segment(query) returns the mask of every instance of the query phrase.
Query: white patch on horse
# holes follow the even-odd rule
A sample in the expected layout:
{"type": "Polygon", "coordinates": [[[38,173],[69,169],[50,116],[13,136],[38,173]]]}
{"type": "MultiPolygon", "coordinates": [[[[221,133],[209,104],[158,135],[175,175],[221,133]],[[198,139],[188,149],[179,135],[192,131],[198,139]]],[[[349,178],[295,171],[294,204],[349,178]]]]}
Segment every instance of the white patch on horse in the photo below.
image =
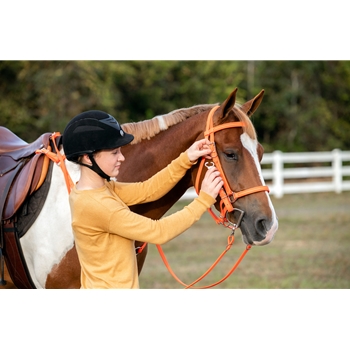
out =
{"type": "MultiPolygon", "coordinates": [[[[251,139],[247,133],[243,133],[240,138],[242,144],[248,151],[252,156],[254,160],[262,185],[265,185],[265,182],[262,173],[257,150],[258,143],[256,139],[251,139]]],[[[266,238],[262,241],[253,243],[257,246],[267,244],[271,242],[274,236],[274,235],[278,228],[278,222],[274,207],[271,201],[270,197],[267,192],[266,194],[268,201],[272,214],[272,218],[273,222],[272,226],[268,232],[267,231],[266,238]]]]}
{"type": "MultiPolygon", "coordinates": [[[[45,288],[46,279],[53,267],[61,261],[66,254],[74,246],[74,239],[71,226],[71,216],[68,197],[68,193],[61,168],[54,163],[50,188],[43,207],[37,219],[25,235],[20,240],[25,258],[32,280],[37,288],[45,288]]],[[[79,181],[80,173],[80,169],[76,164],[66,161],[66,165],[73,182],[79,181]]]]}
{"type": "Polygon", "coordinates": [[[168,129],[168,127],[164,120],[163,115],[159,116],[154,117],[158,120],[160,130],[163,131],[168,129]]]}

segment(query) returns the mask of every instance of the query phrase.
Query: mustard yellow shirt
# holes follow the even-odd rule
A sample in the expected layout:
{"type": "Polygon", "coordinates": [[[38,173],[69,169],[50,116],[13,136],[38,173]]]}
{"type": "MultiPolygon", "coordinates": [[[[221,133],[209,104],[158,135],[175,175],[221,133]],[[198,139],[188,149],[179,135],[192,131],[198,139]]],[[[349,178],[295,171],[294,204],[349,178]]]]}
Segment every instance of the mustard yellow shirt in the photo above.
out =
{"type": "Polygon", "coordinates": [[[181,179],[192,164],[188,158],[187,153],[182,153],[178,158],[171,162],[168,166],[146,181],[137,183],[122,183],[115,181],[106,182],[103,187],[92,190],[78,190],[74,187],[69,198],[75,243],[81,266],[81,288],[139,288],[138,271],[134,245],[135,240],[156,244],[163,244],[181,234],[197,221],[207,209],[215,202],[214,198],[202,191],[196,199],[183,209],[173,214],[155,221],[130,211],[128,206],[157,200],[167,193],[181,179]]]}

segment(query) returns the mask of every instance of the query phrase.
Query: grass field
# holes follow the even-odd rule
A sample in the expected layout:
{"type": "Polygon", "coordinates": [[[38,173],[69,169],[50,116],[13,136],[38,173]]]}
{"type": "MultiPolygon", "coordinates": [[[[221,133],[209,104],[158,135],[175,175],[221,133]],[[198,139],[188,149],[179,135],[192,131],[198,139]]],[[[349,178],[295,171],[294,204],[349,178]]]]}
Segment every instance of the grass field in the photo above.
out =
{"type": "MultiPolygon", "coordinates": [[[[350,288],[350,192],[345,192],[341,194],[330,193],[286,195],[281,199],[271,197],[279,219],[279,228],[272,243],[263,247],[253,247],[247,254],[235,272],[226,281],[214,288],[229,289],[235,288],[244,289],[346,289],[350,288]]],[[[188,284],[194,281],[208,269],[225,248],[230,230],[215,224],[209,214],[205,213],[201,220],[182,235],[163,246],[164,251],[172,269],[183,282],[188,284]]],[[[148,255],[142,272],[140,276],[140,287],[146,289],[180,289],[184,287],[175,280],[166,269],[155,246],[150,244],[148,255]]],[[[198,284],[198,287],[213,283],[225,276],[245,248],[241,238],[241,233],[237,229],[234,245],[224,258],[208,276],[198,284]]],[[[187,203],[179,202],[172,210],[178,210],[187,203]]]]}

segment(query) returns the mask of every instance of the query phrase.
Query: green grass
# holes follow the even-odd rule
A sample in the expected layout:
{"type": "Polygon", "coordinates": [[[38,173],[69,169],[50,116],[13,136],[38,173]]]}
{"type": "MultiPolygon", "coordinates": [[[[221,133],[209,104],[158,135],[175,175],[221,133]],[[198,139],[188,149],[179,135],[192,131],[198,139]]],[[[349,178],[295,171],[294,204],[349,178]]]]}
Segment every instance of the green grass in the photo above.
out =
{"type": "MultiPolygon", "coordinates": [[[[279,228],[273,241],[269,245],[261,247],[252,247],[235,272],[225,281],[215,288],[228,289],[232,288],[249,289],[294,289],[298,288],[305,289],[345,289],[350,288],[350,192],[345,192],[341,194],[327,193],[291,195],[287,195],[280,199],[271,198],[279,219],[279,228]]],[[[225,248],[230,231],[216,224],[207,212],[200,220],[182,235],[163,246],[164,251],[172,269],[184,283],[189,284],[203,274],[212,264],[225,248]]],[[[150,244],[148,255],[142,272],[140,276],[140,287],[146,289],[178,289],[185,288],[173,278],[164,265],[155,246],[150,244]]],[[[234,245],[224,258],[216,267],[198,286],[208,285],[217,281],[226,275],[245,248],[241,238],[241,233],[237,229],[234,245]]],[[[176,203],[172,211],[180,210],[186,202],[176,203]]]]}

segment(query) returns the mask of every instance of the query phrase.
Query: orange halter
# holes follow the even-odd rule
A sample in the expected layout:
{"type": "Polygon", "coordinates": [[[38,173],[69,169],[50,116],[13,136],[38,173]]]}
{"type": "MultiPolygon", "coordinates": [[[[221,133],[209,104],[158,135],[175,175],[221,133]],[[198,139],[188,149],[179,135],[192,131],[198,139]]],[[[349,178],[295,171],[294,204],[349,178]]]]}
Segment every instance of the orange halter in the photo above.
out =
{"type": "MultiPolygon", "coordinates": [[[[243,122],[232,122],[213,127],[213,115],[220,106],[215,106],[209,113],[206,126],[206,130],[204,133],[205,138],[209,140],[210,144],[212,161],[208,162],[205,158],[202,158],[197,175],[194,188],[195,187],[197,194],[199,193],[199,182],[204,165],[208,168],[215,166],[219,171],[224,183],[223,188],[219,191],[221,212],[219,217],[213,212],[211,208],[207,209],[218,225],[221,224],[233,230],[228,239],[228,243],[225,249],[209,269],[200,277],[192,283],[187,285],[180,280],[173,271],[170,266],[160,245],[156,246],[163,261],[171,275],[181,284],[187,289],[191,288],[209,274],[232,246],[234,241],[234,232],[239,226],[245,212],[232,206],[233,203],[239,198],[253,193],[269,191],[268,186],[258,186],[237,192],[233,192],[230,187],[223,170],[215,147],[214,136],[215,132],[229,128],[246,126],[243,122]],[[236,224],[228,221],[227,214],[235,210],[240,212],[240,216],[236,224]],[[207,163],[213,163],[210,165],[207,163]]],[[[198,287],[200,289],[205,289],[213,287],[225,281],[235,270],[251,248],[249,243],[229,272],[222,279],[215,283],[206,286],[198,287]]],[[[144,246],[139,250],[142,251],[144,246]]]]}
{"type": "Polygon", "coordinates": [[[215,214],[211,208],[207,209],[218,225],[221,224],[233,230],[233,231],[238,228],[245,212],[233,207],[233,203],[239,198],[253,193],[269,191],[268,186],[258,186],[237,192],[233,192],[227,180],[219,159],[216,149],[214,138],[215,131],[216,132],[227,128],[242,127],[246,125],[242,122],[233,122],[220,125],[213,127],[213,116],[215,112],[220,106],[215,106],[209,113],[206,126],[206,130],[204,133],[205,138],[209,140],[210,144],[212,161],[208,162],[205,158],[202,158],[197,175],[194,187],[198,195],[199,192],[199,183],[202,171],[205,165],[208,169],[214,165],[218,170],[223,180],[224,184],[219,193],[221,199],[220,202],[220,218],[215,214]],[[233,210],[239,211],[240,215],[237,223],[231,223],[227,217],[228,213],[235,211],[233,210]]]}

